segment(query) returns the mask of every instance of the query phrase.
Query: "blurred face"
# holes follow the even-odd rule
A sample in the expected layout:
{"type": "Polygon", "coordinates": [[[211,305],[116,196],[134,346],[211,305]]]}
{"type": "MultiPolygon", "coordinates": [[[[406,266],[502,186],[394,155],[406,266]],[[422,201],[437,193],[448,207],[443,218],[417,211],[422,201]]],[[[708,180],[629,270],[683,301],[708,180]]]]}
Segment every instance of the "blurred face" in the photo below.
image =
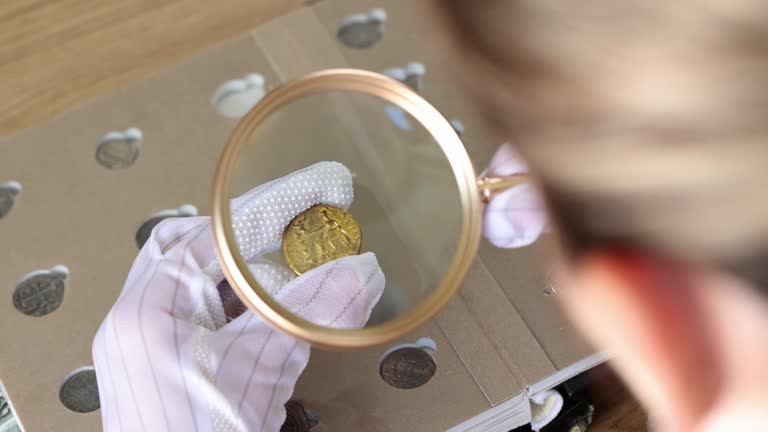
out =
{"type": "Polygon", "coordinates": [[[768,413],[768,297],[755,286],[711,263],[764,247],[768,205],[754,193],[768,167],[765,109],[768,97],[762,85],[766,72],[764,29],[768,22],[768,12],[758,1],[670,2],[588,0],[580,2],[490,0],[482,3],[458,0],[435,0],[435,14],[445,26],[448,52],[454,58],[462,80],[485,118],[502,139],[513,138],[547,196],[555,233],[567,242],[568,255],[558,258],[564,310],[595,346],[614,355],[613,364],[645,406],[661,431],[766,430],[768,413]]]}
{"type": "Polygon", "coordinates": [[[764,296],[741,281],[718,271],[673,262],[646,254],[628,251],[592,250],[578,261],[560,267],[568,287],[562,297],[564,308],[575,323],[597,347],[614,355],[613,364],[657,422],[660,431],[683,431],[761,430],[768,422],[765,408],[768,404],[768,306],[764,296]]]}

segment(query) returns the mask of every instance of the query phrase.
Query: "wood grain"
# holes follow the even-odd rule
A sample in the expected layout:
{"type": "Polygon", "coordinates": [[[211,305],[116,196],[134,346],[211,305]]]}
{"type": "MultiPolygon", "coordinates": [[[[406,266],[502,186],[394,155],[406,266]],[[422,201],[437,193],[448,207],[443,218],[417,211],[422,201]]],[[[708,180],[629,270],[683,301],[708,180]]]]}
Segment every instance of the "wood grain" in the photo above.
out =
{"type": "Polygon", "coordinates": [[[295,9],[304,3],[300,0],[229,0],[218,2],[202,0],[55,0],[5,0],[0,3],[0,111],[0,137],[11,134],[147,75],[219,42],[241,34],[262,22],[295,9]]]}
{"type": "Polygon", "coordinates": [[[602,365],[589,372],[593,383],[593,392],[595,404],[595,412],[593,422],[589,428],[589,432],[647,432],[647,415],[638,402],[608,365],[602,365]]]}

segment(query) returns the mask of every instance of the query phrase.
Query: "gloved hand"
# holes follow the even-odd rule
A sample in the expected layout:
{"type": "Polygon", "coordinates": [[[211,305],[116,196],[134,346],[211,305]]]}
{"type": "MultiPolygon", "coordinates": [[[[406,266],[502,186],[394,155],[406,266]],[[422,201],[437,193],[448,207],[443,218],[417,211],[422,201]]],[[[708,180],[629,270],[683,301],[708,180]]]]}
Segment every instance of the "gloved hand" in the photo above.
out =
{"type": "MultiPolygon", "coordinates": [[[[227,323],[216,285],[224,279],[217,263],[209,217],[167,219],[158,225],[136,259],[121,294],[99,329],[93,344],[93,354],[100,395],[104,431],[278,431],[285,418],[284,406],[309,358],[310,346],[269,326],[254,314],[247,312],[227,323]]],[[[284,227],[300,212],[320,202],[347,209],[352,201],[352,174],[340,163],[322,162],[254,189],[232,202],[233,224],[238,245],[258,281],[288,309],[315,323],[342,328],[363,327],[384,288],[384,277],[373,253],[342,258],[298,276],[259,257],[279,248],[284,227]]]]}
{"type": "MultiPolygon", "coordinates": [[[[522,247],[532,244],[548,227],[547,217],[544,203],[535,187],[530,183],[526,182],[504,191],[494,196],[486,207],[484,215],[483,234],[495,246],[503,248],[515,248],[522,247]]],[[[491,175],[506,176],[528,172],[527,165],[509,144],[503,144],[493,157],[488,168],[482,175],[491,175]]]]}

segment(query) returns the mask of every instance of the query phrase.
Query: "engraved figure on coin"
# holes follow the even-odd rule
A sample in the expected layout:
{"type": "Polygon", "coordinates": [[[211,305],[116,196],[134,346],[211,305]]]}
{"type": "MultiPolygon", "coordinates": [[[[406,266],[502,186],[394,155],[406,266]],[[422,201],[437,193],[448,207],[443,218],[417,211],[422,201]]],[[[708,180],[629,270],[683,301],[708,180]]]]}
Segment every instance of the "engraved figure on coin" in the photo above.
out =
{"type": "Polygon", "coordinates": [[[329,255],[334,253],[338,250],[350,247],[353,243],[350,235],[343,228],[339,222],[334,219],[327,209],[323,209],[316,213],[311,213],[302,221],[300,231],[304,238],[300,245],[302,245],[301,252],[303,258],[314,265],[320,264],[318,260],[329,255]]]}
{"type": "Polygon", "coordinates": [[[324,229],[322,234],[324,243],[333,251],[344,250],[350,247],[354,243],[350,235],[339,222],[331,217],[327,209],[324,209],[320,212],[322,216],[324,229]]]}
{"type": "Polygon", "coordinates": [[[361,236],[356,221],[343,210],[324,205],[317,205],[306,210],[295,218],[286,229],[284,235],[283,252],[289,266],[298,274],[302,273],[325,263],[342,257],[360,253],[361,236]]]}

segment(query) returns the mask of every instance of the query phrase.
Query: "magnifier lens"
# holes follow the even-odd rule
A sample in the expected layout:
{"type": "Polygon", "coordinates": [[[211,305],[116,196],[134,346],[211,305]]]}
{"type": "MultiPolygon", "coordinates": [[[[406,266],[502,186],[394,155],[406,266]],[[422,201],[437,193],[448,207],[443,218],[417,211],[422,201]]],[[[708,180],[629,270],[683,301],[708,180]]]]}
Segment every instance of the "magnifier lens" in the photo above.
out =
{"type": "Polygon", "coordinates": [[[278,243],[259,237],[260,245],[240,245],[235,253],[248,264],[255,278],[272,291],[298,275],[336,257],[356,253],[374,252],[385,278],[384,293],[372,312],[368,325],[376,325],[398,317],[423,301],[445,275],[455,254],[462,222],[461,202],[455,177],[445,153],[427,129],[406,111],[375,96],[353,92],[328,92],[305,96],[281,106],[260,123],[240,148],[230,186],[233,229],[254,232],[281,223],[282,237],[278,243]],[[266,196],[271,203],[245,218],[239,216],[249,204],[244,201],[260,195],[266,196]],[[328,207],[309,209],[316,201],[328,207]],[[292,222],[285,228],[286,213],[292,222]],[[280,189],[287,181],[289,189],[280,189]]]}
{"type": "Polygon", "coordinates": [[[401,83],[371,72],[349,69],[334,69],[314,73],[277,88],[263,98],[240,122],[220,156],[214,181],[212,220],[219,261],[231,287],[219,286],[226,305],[235,297],[281,330],[320,347],[335,349],[356,349],[390,342],[411,332],[440,311],[457,291],[474,259],[480,238],[480,200],[477,177],[464,147],[448,121],[425,100],[401,83]]]}

